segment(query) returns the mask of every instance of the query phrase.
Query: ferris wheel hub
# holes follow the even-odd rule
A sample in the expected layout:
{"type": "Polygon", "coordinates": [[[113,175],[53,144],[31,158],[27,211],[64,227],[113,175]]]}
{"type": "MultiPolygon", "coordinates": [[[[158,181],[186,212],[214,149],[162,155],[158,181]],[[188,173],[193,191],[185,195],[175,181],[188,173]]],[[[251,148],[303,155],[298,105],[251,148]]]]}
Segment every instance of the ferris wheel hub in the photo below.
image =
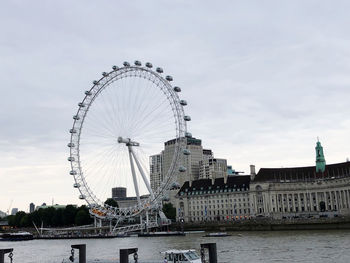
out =
{"type": "Polygon", "coordinates": [[[139,146],[141,145],[137,142],[131,141],[131,139],[129,138],[118,137],[118,143],[125,143],[127,147],[128,146],[139,146]]]}

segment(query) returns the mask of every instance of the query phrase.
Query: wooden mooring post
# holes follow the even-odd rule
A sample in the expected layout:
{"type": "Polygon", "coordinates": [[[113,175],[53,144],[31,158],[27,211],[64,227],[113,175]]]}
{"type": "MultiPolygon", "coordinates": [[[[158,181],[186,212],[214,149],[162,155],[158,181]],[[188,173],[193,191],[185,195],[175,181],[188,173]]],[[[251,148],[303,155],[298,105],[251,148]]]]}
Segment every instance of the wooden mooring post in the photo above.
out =
{"type": "Polygon", "coordinates": [[[5,261],[5,255],[9,253],[11,253],[12,256],[13,248],[8,248],[10,249],[0,249],[0,263],[4,263],[5,261]]]}
{"type": "Polygon", "coordinates": [[[71,245],[71,248],[74,249],[78,249],[79,253],[79,263],[86,263],[86,244],[77,244],[75,245],[71,245]]]}
{"type": "Polygon", "coordinates": [[[208,249],[209,255],[209,263],[217,263],[217,252],[216,243],[205,243],[200,245],[201,247],[201,253],[202,261],[204,258],[204,249],[208,249]]]}
{"type": "Polygon", "coordinates": [[[129,263],[129,256],[130,254],[134,254],[134,262],[138,263],[138,253],[137,255],[138,248],[130,248],[126,249],[120,249],[120,263],[129,263]]]}

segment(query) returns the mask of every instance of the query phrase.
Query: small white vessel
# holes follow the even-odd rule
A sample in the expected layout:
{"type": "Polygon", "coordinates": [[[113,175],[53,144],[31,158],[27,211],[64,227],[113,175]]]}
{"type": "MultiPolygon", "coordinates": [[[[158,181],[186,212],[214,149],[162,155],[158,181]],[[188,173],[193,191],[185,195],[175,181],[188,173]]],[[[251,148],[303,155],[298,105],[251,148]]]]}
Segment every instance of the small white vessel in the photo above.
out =
{"type": "Polygon", "coordinates": [[[181,250],[171,249],[173,250],[169,250],[162,252],[161,252],[164,256],[164,262],[171,263],[171,262],[182,263],[202,263],[200,256],[197,253],[194,249],[186,250],[181,250]]]}

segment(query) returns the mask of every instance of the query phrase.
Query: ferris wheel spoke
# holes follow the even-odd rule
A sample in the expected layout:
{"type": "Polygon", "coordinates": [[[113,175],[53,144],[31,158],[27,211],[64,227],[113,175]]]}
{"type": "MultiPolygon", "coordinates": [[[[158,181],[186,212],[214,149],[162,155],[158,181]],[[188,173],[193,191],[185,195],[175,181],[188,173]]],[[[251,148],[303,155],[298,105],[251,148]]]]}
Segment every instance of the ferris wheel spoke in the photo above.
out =
{"type": "MultiPolygon", "coordinates": [[[[134,131],[137,130],[142,130],[149,125],[149,124],[153,122],[157,122],[155,121],[160,122],[160,119],[165,119],[168,121],[169,116],[166,116],[168,117],[164,118],[165,113],[168,111],[163,111],[162,114],[164,116],[161,116],[154,114],[152,115],[151,113],[153,112],[148,113],[146,116],[142,116],[142,119],[134,125],[132,130],[134,131]]],[[[157,108],[154,108],[153,111],[154,112],[157,108]]],[[[166,110],[168,109],[163,109],[166,110]]],[[[169,122],[165,122],[167,123],[169,122]]],[[[159,108],[158,109],[159,111],[159,108]]]]}

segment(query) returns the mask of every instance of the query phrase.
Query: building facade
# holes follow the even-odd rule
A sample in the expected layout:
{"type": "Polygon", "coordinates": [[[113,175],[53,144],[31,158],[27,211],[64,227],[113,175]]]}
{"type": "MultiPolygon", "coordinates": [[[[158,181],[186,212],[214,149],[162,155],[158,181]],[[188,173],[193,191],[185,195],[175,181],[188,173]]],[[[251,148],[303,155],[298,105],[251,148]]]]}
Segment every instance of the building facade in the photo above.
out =
{"type": "Polygon", "coordinates": [[[176,199],[177,220],[184,219],[185,222],[204,222],[227,221],[249,218],[250,213],[249,186],[250,180],[250,176],[235,176],[229,177],[225,181],[224,177],[213,179],[201,179],[193,181],[191,185],[187,180],[178,192],[176,199]]]}
{"type": "Polygon", "coordinates": [[[200,171],[202,179],[184,183],[176,196],[177,219],[183,219],[187,222],[202,222],[239,220],[254,217],[264,217],[277,219],[333,217],[342,216],[350,216],[350,162],[326,165],[321,143],[317,141],[316,150],[316,166],[288,168],[261,168],[256,175],[254,165],[250,165],[250,176],[243,176],[236,172],[227,172],[226,178],[221,170],[217,175],[210,175],[209,165],[205,160],[202,164],[206,167],[200,171]]]}
{"type": "Polygon", "coordinates": [[[209,179],[214,180],[217,178],[225,178],[225,180],[227,180],[228,172],[227,160],[225,159],[220,159],[211,157],[209,158],[203,158],[199,163],[200,168],[199,173],[199,179],[209,179]]]}
{"type": "Polygon", "coordinates": [[[35,211],[35,204],[34,203],[30,203],[29,208],[29,212],[32,213],[35,211]]]}
{"type": "Polygon", "coordinates": [[[162,180],[163,182],[162,162],[163,158],[163,152],[160,154],[158,154],[150,156],[149,160],[150,168],[150,182],[152,191],[155,191],[160,187],[162,180]]]}
{"type": "Polygon", "coordinates": [[[278,218],[307,217],[332,217],[342,215],[350,215],[350,209],[349,205],[350,199],[350,161],[343,163],[326,165],[323,173],[321,172],[316,173],[316,167],[280,168],[261,168],[251,183],[250,190],[252,212],[252,216],[260,216],[278,218]]]}
{"type": "Polygon", "coordinates": [[[112,189],[112,197],[113,199],[122,198],[126,198],[127,196],[127,188],[123,187],[115,187],[113,188],[112,189]]]}

